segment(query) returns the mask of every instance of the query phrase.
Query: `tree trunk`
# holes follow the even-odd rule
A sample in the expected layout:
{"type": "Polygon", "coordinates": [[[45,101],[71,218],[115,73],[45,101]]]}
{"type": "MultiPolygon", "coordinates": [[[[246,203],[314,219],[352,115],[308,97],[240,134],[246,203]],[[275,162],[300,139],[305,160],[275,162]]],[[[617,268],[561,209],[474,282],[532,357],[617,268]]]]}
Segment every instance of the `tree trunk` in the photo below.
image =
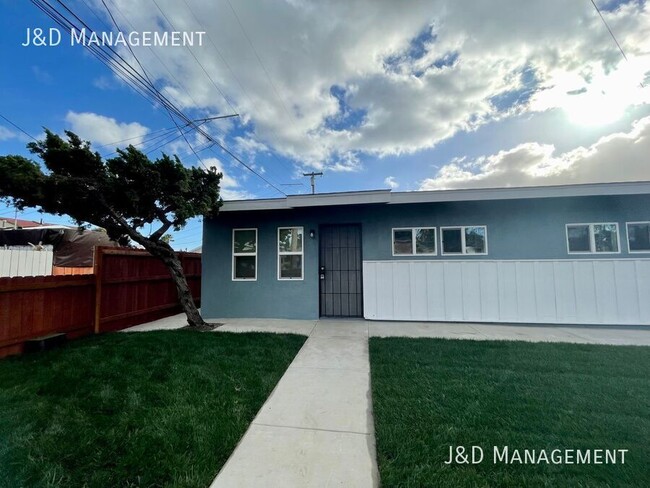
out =
{"type": "Polygon", "coordinates": [[[168,269],[176,287],[180,305],[183,311],[186,315],[189,326],[194,327],[203,327],[207,326],[206,322],[202,318],[195,304],[188,284],[180,261],[177,255],[170,246],[164,243],[155,243],[154,246],[145,246],[150,253],[164,262],[168,269]]]}

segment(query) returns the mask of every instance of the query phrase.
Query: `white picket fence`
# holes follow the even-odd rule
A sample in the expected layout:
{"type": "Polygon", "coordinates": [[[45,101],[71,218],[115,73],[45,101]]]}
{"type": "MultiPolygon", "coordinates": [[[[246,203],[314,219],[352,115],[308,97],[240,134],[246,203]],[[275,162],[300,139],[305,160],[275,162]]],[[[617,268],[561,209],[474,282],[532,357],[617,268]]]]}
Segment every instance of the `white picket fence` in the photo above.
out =
{"type": "Polygon", "coordinates": [[[52,274],[53,250],[13,249],[4,249],[0,248],[0,277],[35,276],[44,276],[52,274]]]}
{"type": "Polygon", "coordinates": [[[650,259],[588,259],[580,260],[501,261],[363,261],[364,316],[368,319],[387,320],[545,323],[586,324],[650,324],[650,259]]]}

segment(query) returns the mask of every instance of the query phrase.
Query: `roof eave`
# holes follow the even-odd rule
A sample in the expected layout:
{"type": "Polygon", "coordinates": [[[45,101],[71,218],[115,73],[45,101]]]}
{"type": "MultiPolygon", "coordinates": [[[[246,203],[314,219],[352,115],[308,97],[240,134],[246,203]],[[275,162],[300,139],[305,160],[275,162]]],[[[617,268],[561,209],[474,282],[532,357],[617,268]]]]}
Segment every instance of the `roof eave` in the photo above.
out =
{"type": "Polygon", "coordinates": [[[650,194],[650,181],[639,181],[637,182],[624,182],[524,187],[440,190],[426,191],[394,192],[390,190],[379,190],[308,195],[292,195],[285,198],[257,200],[245,200],[224,202],[221,212],[245,211],[278,210],[297,208],[345,205],[376,204],[397,204],[476,201],[526,199],[594,196],[650,194]]]}

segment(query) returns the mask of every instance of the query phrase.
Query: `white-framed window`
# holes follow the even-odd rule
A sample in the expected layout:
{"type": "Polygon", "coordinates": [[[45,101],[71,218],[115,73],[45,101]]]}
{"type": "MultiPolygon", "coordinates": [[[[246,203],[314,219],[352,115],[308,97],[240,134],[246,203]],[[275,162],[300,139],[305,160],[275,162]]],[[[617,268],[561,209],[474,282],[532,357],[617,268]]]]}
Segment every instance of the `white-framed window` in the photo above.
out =
{"type": "Polygon", "coordinates": [[[232,240],[232,253],[233,257],[232,264],[232,281],[255,281],[257,278],[257,228],[243,228],[241,229],[233,229],[232,240]]]}
{"type": "Polygon", "coordinates": [[[302,280],[304,273],[304,232],[303,227],[278,227],[278,280],[302,280]]]}
{"type": "Polygon", "coordinates": [[[580,224],[566,224],[567,250],[569,254],[619,253],[620,252],[618,223],[582,223],[580,224]]]}
{"type": "Polygon", "coordinates": [[[393,256],[420,255],[437,255],[437,250],[436,246],[437,240],[436,227],[418,227],[414,228],[392,228],[392,252],[393,256]]]}
{"type": "Polygon", "coordinates": [[[639,253],[650,252],[650,221],[646,221],[642,222],[626,222],[626,229],[628,245],[628,253],[639,253]]]}
{"type": "Polygon", "coordinates": [[[487,255],[488,251],[487,242],[487,227],[483,225],[477,226],[465,226],[441,227],[441,246],[443,255],[463,255],[467,254],[482,255],[487,255]]]}

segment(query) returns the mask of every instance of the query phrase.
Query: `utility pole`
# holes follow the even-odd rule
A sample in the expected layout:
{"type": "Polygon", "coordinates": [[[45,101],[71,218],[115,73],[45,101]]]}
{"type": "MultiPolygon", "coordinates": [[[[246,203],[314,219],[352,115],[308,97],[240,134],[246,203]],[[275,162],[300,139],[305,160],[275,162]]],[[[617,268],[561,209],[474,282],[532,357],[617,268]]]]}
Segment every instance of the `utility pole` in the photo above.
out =
{"type": "Polygon", "coordinates": [[[318,176],[323,176],[323,172],[312,172],[310,173],[303,173],[303,176],[309,176],[310,178],[311,188],[312,190],[312,194],[315,194],[315,177],[318,176]]]}

